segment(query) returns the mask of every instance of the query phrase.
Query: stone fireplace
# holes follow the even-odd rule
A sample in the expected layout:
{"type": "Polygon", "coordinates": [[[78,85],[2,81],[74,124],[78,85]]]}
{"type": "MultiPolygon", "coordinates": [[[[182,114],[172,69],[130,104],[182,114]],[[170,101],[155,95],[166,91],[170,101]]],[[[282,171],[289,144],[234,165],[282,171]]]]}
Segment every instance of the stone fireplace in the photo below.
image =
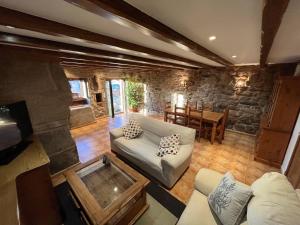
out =
{"type": "Polygon", "coordinates": [[[25,100],[28,108],[34,133],[40,140],[44,148],[50,159],[50,169],[52,173],[57,172],[78,162],[78,157],[76,145],[70,133],[69,126],[69,118],[70,112],[69,107],[72,102],[72,96],[68,82],[63,70],[58,63],[46,61],[42,61],[38,59],[33,61],[25,57],[7,56],[7,58],[1,57],[0,62],[1,79],[0,88],[0,103],[10,103],[22,100],[25,100]]]}

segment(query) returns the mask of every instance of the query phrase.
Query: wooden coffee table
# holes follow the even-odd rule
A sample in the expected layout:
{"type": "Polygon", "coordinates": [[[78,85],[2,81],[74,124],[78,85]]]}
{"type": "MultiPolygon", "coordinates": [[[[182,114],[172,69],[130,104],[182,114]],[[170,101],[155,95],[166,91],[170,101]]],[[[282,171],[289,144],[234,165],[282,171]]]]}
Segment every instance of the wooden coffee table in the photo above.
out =
{"type": "Polygon", "coordinates": [[[80,207],[83,219],[89,224],[94,224],[98,225],[103,224],[133,224],[143,213],[148,207],[146,200],[146,196],[145,187],[149,182],[146,178],[120,160],[110,153],[106,153],[101,157],[106,156],[110,163],[110,165],[105,165],[100,158],[95,159],[75,167],[74,169],[65,172],[65,177],[71,188],[72,193],[71,194],[74,199],[76,204],[80,207]]]}

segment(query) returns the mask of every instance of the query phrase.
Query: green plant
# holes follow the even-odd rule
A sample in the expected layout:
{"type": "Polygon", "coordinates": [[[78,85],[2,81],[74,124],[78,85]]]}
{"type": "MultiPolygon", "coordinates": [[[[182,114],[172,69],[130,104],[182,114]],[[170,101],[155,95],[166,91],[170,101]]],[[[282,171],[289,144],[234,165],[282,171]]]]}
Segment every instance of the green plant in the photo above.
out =
{"type": "Polygon", "coordinates": [[[142,83],[132,82],[134,81],[128,81],[127,84],[126,93],[128,101],[129,107],[132,109],[137,109],[143,104],[144,98],[144,88],[142,83]]]}

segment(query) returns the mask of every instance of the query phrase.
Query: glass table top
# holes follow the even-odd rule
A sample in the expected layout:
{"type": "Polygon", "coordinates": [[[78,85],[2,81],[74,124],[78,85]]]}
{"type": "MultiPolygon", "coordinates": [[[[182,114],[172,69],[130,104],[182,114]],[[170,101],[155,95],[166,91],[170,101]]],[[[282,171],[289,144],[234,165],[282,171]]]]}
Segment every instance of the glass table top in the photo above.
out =
{"type": "Polygon", "coordinates": [[[102,208],[106,208],[114,201],[125,191],[136,182],[124,172],[111,162],[110,161],[110,165],[103,165],[102,159],[78,171],[77,170],[77,174],[85,185],[89,191],[95,198],[102,208]]]}

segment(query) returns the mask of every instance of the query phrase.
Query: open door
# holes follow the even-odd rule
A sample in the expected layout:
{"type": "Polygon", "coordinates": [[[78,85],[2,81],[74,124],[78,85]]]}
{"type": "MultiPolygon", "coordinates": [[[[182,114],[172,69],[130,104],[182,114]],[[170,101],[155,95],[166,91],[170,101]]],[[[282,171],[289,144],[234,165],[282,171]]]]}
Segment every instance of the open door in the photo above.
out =
{"type": "Polygon", "coordinates": [[[126,103],[124,87],[124,81],[122,80],[107,80],[106,83],[106,91],[108,112],[110,117],[113,117],[118,114],[126,112],[126,103]]]}

